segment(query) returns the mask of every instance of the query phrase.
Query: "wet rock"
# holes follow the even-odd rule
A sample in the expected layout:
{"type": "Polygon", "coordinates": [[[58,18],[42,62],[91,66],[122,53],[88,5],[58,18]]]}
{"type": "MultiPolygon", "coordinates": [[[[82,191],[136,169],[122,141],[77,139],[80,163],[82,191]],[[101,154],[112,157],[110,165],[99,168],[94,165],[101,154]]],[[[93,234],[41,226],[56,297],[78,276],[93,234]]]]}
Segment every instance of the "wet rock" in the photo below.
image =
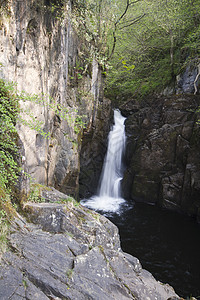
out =
{"type": "Polygon", "coordinates": [[[112,113],[110,100],[104,99],[101,105],[97,111],[96,117],[91,127],[84,131],[83,135],[81,148],[80,155],[80,165],[79,188],[79,194],[81,199],[88,198],[93,195],[96,194],[100,177],[107,146],[107,136],[110,129],[111,119],[112,113]]]}
{"type": "MultiPolygon", "coordinates": [[[[133,113],[129,115],[126,121],[127,141],[127,150],[126,157],[127,169],[125,173],[122,185],[125,196],[136,200],[157,203],[166,208],[185,212],[191,215],[199,216],[199,201],[197,195],[200,191],[199,187],[200,177],[199,167],[200,163],[199,155],[200,147],[197,136],[199,135],[199,128],[196,123],[198,116],[195,111],[200,103],[199,96],[190,95],[176,95],[169,97],[160,97],[154,101],[140,104],[140,109],[135,112],[135,107],[133,104],[133,113]]],[[[130,104],[127,112],[130,114],[130,104]]],[[[121,107],[125,112],[125,107],[121,107]]]]}
{"type": "MultiPolygon", "coordinates": [[[[177,94],[184,93],[191,94],[195,92],[195,87],[194,83],[196,79],[197,75],[199,71],[199,66],[198,62],[195,62],[194,60],[194,62],[187,66],[185,70],[182,74],[178,75],[176,79],[177,80],[176,84],[177,84],[176,92],[177,94]]],[[[197,90],[199,87],[200,80],[198,79],[196,83],[197,90]]]]}

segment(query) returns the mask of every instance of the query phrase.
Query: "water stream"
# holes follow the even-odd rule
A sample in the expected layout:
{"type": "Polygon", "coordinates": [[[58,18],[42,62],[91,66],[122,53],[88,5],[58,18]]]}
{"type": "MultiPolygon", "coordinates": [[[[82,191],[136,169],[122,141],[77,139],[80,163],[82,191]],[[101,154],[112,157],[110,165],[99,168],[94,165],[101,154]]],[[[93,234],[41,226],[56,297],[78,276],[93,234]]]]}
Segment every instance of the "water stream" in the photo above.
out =
{"type": "Polygon", "coordinates": [[[120,184],[123,174],[123,169],[122,158],[125,146],[125,128],[124,123],[125,119],[118,110],[114,110],[114,123],[108,137],[108,147],[100,180],[99,190],[96,196],[81,201],[82,205],[97,211],[109,218],[112,222],[118,226],[123,250],[139,258],[143,266],[154,275],[156,279],[164,283],[168,283],[174,287],[176,292],[181,296],[186,298],[191,296],[200,297],[200,226],[187,217],[170,211],[162,210],[158,207],[140,203],[135,203],[132,201],[126,201],[121,197],[120,184]]]}
{"type": "Polygon", "coordinates": [[[177,294],[185,299],[191,299],[190,296],[200,299],[200,224],[198,224],[192,219],[184,215],[174,212],[162,209],[156,206],[150,205],[143,203],[134,203],[128,200],[129,206],[120,210],[120,213],[108,213],[104,214],[108,218],[119,228],[122,250],[138,258],[144,268],[151,272],[156,279],[164,283],[170,284],[175,290],[177,294]]]}
{"type": "Polygon", "coordinates": [[[108,146],[107,151],[104,162],[101,176],[100,181],[99,190],[97,194],[89,199],[85,199],[81,201],[81,204],[89,208],[100,211],[105,212],[117,212],[122,204],[126,201],[121,197],[121,190],[120,186],[123,173],[122,157],[125,149],[125,143],[126,139],[125,132],[125,127],[124,123],[126,118],[122,116],[119,110],[114,110],[114,124],[111,129],[108,138],[108,146]]]}

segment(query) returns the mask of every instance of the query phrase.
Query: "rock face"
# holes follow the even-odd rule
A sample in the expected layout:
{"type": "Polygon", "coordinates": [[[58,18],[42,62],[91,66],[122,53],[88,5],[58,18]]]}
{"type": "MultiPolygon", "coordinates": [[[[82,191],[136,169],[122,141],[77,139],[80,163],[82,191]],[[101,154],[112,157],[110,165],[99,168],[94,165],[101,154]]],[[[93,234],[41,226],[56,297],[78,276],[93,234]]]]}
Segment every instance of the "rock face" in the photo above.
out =
{"type": "Polygon", "coordinates": [[[176,81],[176,94],[195,94],[199,91],[200,85],[200,80],[199,76],[200,74],[200,66],[199,62],[194,60],[193,62],[192,62],[188,65],[183,73],[177,76],[176,81]]]}
{"type": "Polygon", "coordinates": [[[200,96],[184,95],[176,95],[168,97],[163,96],[158,99],[152,99],[148,102],[139,104],[131,101],[123,106],[122,110],[128,117],[126,121],[126,128],[128,137],[127,142],[127,168],[123,182],[123,187],[125,196],[140,200],[159,204],[164,207],[179,211],[183,211],[199,218],[200,214],[200,203],[199,199],[200,187],[200,160],[199,156],[200,146],[199,135],[200,131],[199,127],[196,123],[198,116],[195,111],[200,103],[200,96]]]}
{"type": "Polygon", "coordinates": [[[35,0],[13,1],[9,0],[7,6],[7,11],[0,16],[0,77],[6,80],[15,82],[19,91],[24,91],[30,94],[39,96],[33,100],[20,101],[22,111],[21,120],[18,124],[18,131],[25,151],[24,158],[27,171],[38,183],[51,185],[56,187],[64,192],[76,195],[78,191],[78,185],[80,166],[79,152],[80,152],[83,123],[88,130],[94,126],[100,103],[102,102],[102,80],[100,67],[96,61],[88,63],[92,58],[89,45],[85,44],[84,38],[79,36],[72,28],[73,19],[72,2],[67,0],[64,5],[59,1],[35,0]]]}
{"type": "Polygon", "coordinates": [[[33,299],[37,300],[50,299],[116,299],[150,299],[155,300],[180,299],[171,287],[156,281],[150,273],[142,269],[141,265],[137,258],[123,252],[120,247],[118,231],[115,225],[104,217],[82,207],[65,195],[53,189],[44,192],[43,197],[52,203],[27,203],[24,208],[29,219],[33,220],[35,224],[29,223],[20,217],[13,221],[11,233],[9,239],[9,249],[2,258],[0,272],[0,299],[4,300],[11,299],[33,299]],[[54,203],[64,199],[66,204],[54,203]]]}
{"type": "Polygon", "coordinates": [[[103,164],[105,154],[107,147],[107,139],[108,133],[110,129],[111,114],[112,114],[111,108],[110,101],[105,98],[101,105],[101,109],[98,112],[96,116],[96,120],[94,125],[88,131],[84,131],[83,135],[81,148],[80,155],[80,169],[79,188],[79,192],[80,198],[88,198],[92,195],[96,194],[103,164]]]}

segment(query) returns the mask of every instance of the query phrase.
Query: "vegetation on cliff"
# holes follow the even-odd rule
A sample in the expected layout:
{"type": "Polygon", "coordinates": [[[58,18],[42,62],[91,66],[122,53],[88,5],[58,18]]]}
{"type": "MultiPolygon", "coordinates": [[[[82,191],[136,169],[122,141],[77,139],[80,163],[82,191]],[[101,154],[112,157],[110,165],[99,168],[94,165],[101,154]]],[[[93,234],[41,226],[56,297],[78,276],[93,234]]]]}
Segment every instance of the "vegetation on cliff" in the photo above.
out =
{"type": "Polygon", "coordinates": [[[2,252],[6,249],[6,237],[8,230],[8,220],[14,212],[10,199],[11,192],[13,187],[17,180],[19,171],[19,167],[17,161],[19,154],[18,140],[18,136],[17,131],[15,126],[19,109],[18,100],[14,91],[14,85],[6,83],[2,80],[0,80],[0,125],[1,123],[0,132],[0,246],[0,257],[2,252]]]}
{"type": "MultiPolygon", "coordinates": [[[[18,177],[21,171],[19,166],[21,161],[20,152],[19,137],[15,126],[17,122],[26,126],[38,132],[39,136],[50,138],[50,131],[40,121],[35,115],[31,107],[23,103],[30,101],[34,102],[35,107],[41,106],[57,117],[59,121],[63,120],[69,125],[70,129],[79,140],[81,132],[85,126],[85,122],[86,116],[81,113],[78,107],[65,107],[60,103],[58,103],[48,95],[30,95],[24,92],[19,93],[15,85],[1,79],[0,82],[0,169],[0,220],[2,231],[4,222],[8,219],[9,212],[12,211],[14,201],[13,198],[13,191],[18,180],[18,177]]],[[[69,1],[45,0],[35,0],[30,3],[24,3],[27,14],[34,11],[35,14],[47,16],[52,22],[47,22],[47,17],[44,17],[44,29],[50,41],[52,33],[52,26],[56,26],[60,30],[65,19],[69,21],[70,8],[68,7],[69,1]]],[[[86,45],[82,45],[85,47],[86,58],[83,60],[80,53],[80,62],[84,61],[83,67],[77,59],[76,66],[69,66],[69,83],[70,87],[78,89],[79,82],[84,76],[89,67],[86,68],[87,64],[88,54],[86,45]]],[[[8,24],[12,18],[17,16],[16,9],[21,7],[16,2],[1,0],[0,3],[0,29],[5,29],[8,24]]],[[[36,20],[32,14],[32,19],[28,24],[26,29],[26,34],[28,38],[36,36],[38,27],[36,20]]],[[[80,102],[84,91],[79,91],[77,97],[80,102]]],[[[6,70],[7,66],[1,60],[0,67],[6,70]]],[[[70,139],[69,132],[65,132],[65,136],[70,139]]],[[[85,97],[90,97],[89,92],[85,97]]],[[[91,60],[88,64],[91,68],[91,60]]],[[[53,146],[49,141],[49,147],[53,146]]],[[[8,55],[5,50],[5,57],[8,55]]],[[[75,142],[72,138],[70,142],[75,142]]],[[[3,78],[7,77],[4,74],[3,78]]],[[[0,236],[4,237],[1,233],[0,236]]],[[[7,32],[5,31],[5,36],[7,32]]],[[[17,51],[19,51],[16,46],[17,51]]]]}
{"type": "Polygon", "coordinates": [[[189,62],[195,67],[199,64],[200,42],[200,17],[199,8],[200,0],[189,1],[183,0],[184,1],[169,0],[171,1],[155,0],[151,1],[143,0],[134,4],[134,10],[127,13],[126,17],[120,25],[116,32],[116,36],[118,43],[116,43],[115,52],[110,63],[112,67],[108,73],[106,91],[106,95],[114,100],[117,97],[127,99],[127,97],[138,95],[142,96],[147,94],[161,91],[167,86],[174,84],[176,76],[182,72],[189,62]],[[137,19],[141,16],[144,16],[134,24],[129,26],[128,19],[131,15],[133,19],[137,19]]]}
{"type": "Polygon", "coordinates": [[[1,122],[0,135],[0,180],[2,187],[9,190],[11,185],[15,182],[17,178],[18,170],[16,159],[18,155],[18,148],[17,144],[18,138],[16,127],[15,127],[18,114],[19,111],[18,100],[15,94],[13,85],[7,84],[2,80],[0,80],[0,124],[1,122]]]}
{"type": "Polygon", "coordinates": [[[132,1],[126,0],[119,1],[119,0],[112,1],[108,0],[98,0],[94,2],[90,0],[77,0],[72,2],[73,6],[72,13],[72,18],[73,24],[77,31],[80,36],[84,35],[84,37],[88,42],[91,49],[91,58],[96,58],[102,68],[103,75],[107,75],[107,70],[110,66],[109,62],[115,52],[118,42],[121,42],[118,35],[122,33],[122,29],[130,27],[139,21],[144,15],[144,13],[135,15],[135,4],[143,0],[132,1]]]}
{"type": "MultiPolygon", "coordinates": [[[[41,135],[47,138],[49,137],[49,132],[44,131],[42,124],[36,120],[30,110],[27,110],[23,104],[20,109],[19,101],[30,101],[40,105],[47,105],[43,98],[38,95],[31,95],[24,92],[20,93],[17,89],[16,84],[0,79],[0,161],[0,261],[2,256],[2,255],[7,249],[7,238],[9,231],[10,223],[12,223],[20,204],[23,204],[23,201],[38,202],[43,202],[44,200],[41,194],[42,189],[44,190],[48,190],[48,188],[38,184],[32,184],[28,195],[23,198],[18,199],[16,192],[17,183],[21,172],[25,173],[20,166],[21,158],[19,138],[16,127],[16,123],[23,123],[30,128],[36,130],[41,135]]],[[[74,124],[74,130],[78,134],[84,125],[83,119],[78,114],[76,117],[70,116],[70,112],[61,106],[57,106],[55,101],[52,100],[48,108],[53,111],[57,116],[74,124]]],[[[73,198],[66,196],[66,198],[54,200],[60,203],[66,203],[70,201],[74,206],[79,205],[73,198]]],[[[25,176],[29,176],[27,173],[25,176]]]]}
{"type": "Polygon", "coordinates": [[[77,0],[73,2],[73,24],[80,36],[84,36],[88,42],[91,53],[91,57],[95,56],[102,68],[102,73],[107,76],[105,93],[107,97],[114,99],[118,98],[125,99],[137,94],[139,97],[150,94],[162,91],[166,86],[174,87],[176,76],[182,72],[189,63],[193,67],[197,67],[199,63],[200,43],[200,14],[198,8],[200,4],[199,0],[181,1],[173,0],[165,1],[161,0],[157,1],[141,0],[132,1],[128,0],[119,1],[99,0],[95,2],[88,0],[77,0]]]}

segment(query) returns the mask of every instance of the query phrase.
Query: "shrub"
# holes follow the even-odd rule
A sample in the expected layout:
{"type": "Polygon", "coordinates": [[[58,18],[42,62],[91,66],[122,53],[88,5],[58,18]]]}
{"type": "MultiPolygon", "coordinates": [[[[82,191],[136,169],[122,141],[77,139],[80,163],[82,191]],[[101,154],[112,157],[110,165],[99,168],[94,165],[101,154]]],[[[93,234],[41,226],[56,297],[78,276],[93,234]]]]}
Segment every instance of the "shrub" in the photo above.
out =
{"type": "Polygon", "coordinates": [[[2,187],[9,191],[10,191],[12,185],[16,182],[18,175],[19,170],[17,162],[17,157],[19,156],[18,137],[17,131],[15,127],[16,123],[17,115],[18,117],[19,109],[18,100],[15,93],[13,84],[6,83],[2,80],[0,80],[0,141],[0,180],[2,187]]]}

